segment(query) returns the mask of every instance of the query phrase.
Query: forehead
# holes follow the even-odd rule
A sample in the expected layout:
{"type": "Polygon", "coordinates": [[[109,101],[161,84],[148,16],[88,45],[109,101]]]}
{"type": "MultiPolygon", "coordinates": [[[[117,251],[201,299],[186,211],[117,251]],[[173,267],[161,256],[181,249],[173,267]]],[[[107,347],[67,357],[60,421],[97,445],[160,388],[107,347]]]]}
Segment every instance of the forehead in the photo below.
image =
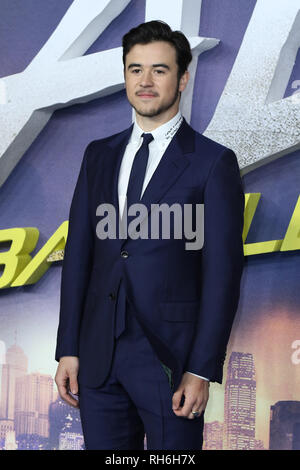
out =
{"type": "Polygon", "coordinates": [[[132,47],[126,56],[126,65],[129,65],[130,62],[135,62],[146,66],[150,66],[154,63],[165,63],[171,66],[176,63],[176,51],[174,47],[169,43],[165,41],[157,41],[147,44],[137,44],[132,47]]]}

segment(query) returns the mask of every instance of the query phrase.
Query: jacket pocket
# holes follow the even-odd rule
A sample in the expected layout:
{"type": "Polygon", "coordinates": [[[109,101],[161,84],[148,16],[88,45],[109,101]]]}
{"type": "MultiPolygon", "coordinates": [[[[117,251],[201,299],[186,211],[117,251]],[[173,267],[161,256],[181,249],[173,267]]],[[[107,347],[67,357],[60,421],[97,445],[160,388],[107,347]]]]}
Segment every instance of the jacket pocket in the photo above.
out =
{"type": "Polygon", "coordinates": [[[200,301],[198,300],[196,301],[172,302],[160,302],[161,316],[163,320],[173,322],[192,322],[197,320],[199,312],[200,305],[200,301]]]}

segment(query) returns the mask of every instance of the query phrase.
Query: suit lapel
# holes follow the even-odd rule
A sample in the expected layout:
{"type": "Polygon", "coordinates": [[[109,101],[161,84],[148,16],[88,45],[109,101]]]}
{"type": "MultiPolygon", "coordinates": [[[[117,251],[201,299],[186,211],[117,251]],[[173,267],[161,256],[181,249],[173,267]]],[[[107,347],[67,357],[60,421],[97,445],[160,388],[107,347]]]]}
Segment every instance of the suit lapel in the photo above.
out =
{"type": "Polygon", "coordinates": [[[107,144],[107,153],[102,176],[103,178],[103,195],[105,203],[109,203],[115,208],[116,220],[116,230],[118,235],[119,225],[119,210],[118,187],[118,177],[123,156],[132,132],[133,126],[133,122],[130,127],[117,135],[113,141],[107,144]]]}
{"type": "Polygon", "coordinates": [[[174,184],[178,178],[191,162],[184,155],[193,151],[194,149],[194,130],[188,125],[184,119],[180,127],[164,153],[144,192],[140,202],[146,206],[149,214],[151,208],[151,204],[158,203],[165,194],[174,184]]]}
{"type": "MultiPolygon", "coordinates": [[[[146,188],[140,201],[147,209],[147,217],[149,217],[151,210],[151,204],[158,204],[162,198],[173,185],[183,172],[190,165],[189,159],[186,158],[186,154],[194,151],[194,131],[186,122],[183,118],[183,122],[171,141],[161,159],[146,188]]],[[[128,235],[130,238],[130,231],[128,235]]],[[[143,218],[141,222],[145,219],[143,218]]]]}
{"type": "MultiPolygon", "coordinates": [[[[194,152],[194,145],[195,131],[189,126],[183,117],[183,122],[171,141],[162,157],[145,190],[140,202],[146,206],[148,217],[151,211],[151,204],[158,203],[165,194],[173,185],[190,163],[185,154],[194,152]]],[[[113,142],[108,143],[108,151],[105,164],[103,189],[105,201],[113,205],[116,211],[116,222],[117,234],[119,229],[119,213],[118,190],[118,178],[121,162],[133,128],[133,123],[129,128],[117,135],[113,142]]]]}

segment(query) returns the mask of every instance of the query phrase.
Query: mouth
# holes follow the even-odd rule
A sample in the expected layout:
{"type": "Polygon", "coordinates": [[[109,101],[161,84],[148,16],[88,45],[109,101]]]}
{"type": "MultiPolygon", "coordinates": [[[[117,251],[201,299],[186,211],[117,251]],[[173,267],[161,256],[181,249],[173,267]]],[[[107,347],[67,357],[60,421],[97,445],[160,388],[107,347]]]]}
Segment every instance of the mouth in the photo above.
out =
{"type": "Polygon", "coordinates": [[[143,99],[151,99],[156,97],[157,96],[151,93],[143,92],[142,93],[138,93],[137,96],[143,99]]]}

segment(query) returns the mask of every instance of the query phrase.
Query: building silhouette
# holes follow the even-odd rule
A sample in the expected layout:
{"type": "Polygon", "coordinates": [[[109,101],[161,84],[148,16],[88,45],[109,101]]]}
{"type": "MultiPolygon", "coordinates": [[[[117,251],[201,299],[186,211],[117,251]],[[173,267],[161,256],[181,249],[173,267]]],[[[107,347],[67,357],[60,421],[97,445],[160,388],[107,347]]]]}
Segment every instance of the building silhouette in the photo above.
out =
{"type": "Polygon", "coordinates": [[[14,431],[14,421],[12,420],[0,419],[0,450],[2,450],[5,448],[6,438],[8,434],[14,431]]]}
{"type": "Polygon", "coordinates": [[[48,420],[49,407],[53,399],[53,379],[51,375],[38,373],[37,372],[16,378],[15,395],[15,426],[16,436],[25,434],[28,435],[34,435],[42,437],[48,437],[49,433],[49,418],[48,420]]]}
{"type": "Polygon", "coordinates": [[[249,353],[236,352],[232,352],[230,356],[225,387],[224,412],[224,439],[223,448],[230,450],[254,450],[255,446],[255,429],[256,407],[256,388],[255,371],[253,355],[249,353]]]}
{"type": "Polygon", "coordinates": [[[18,450],[46,450],[47,448],[47,444],[48,438],[40,436],[37,434],[20,434],[16,437],[17,447],[18,445],[18,450]]]}
{"type": "Polygon", "coordinates": [[[269,450],[300,450],[299,442],[300,422],[300,401],[279,401],[270,407],[270,429],[269,450]]]}
{"type": "Polygon", "coordinates": [[[292,446],[292,450],[300,450],[300,423],[295,423],[293,427],[293,437],[292,446]]]}
{"type": "Polygon", "coordinates": [[[254,450],[267,450],[264,448],[264,444],[262,440],[255,439],[255,445],[254,450]]]}
{"type": "Polygon", "coordinates": [[[17,445],[15,437],[15,432],[13,431],[8,431],[6,434],[5,439],[4,450],[17,450],[17,445]]]}
{"type": "Polygon", "coordinates": [[[50,404],[49,411],[49,449],[58,450],[59,448],[60,435],[66,427],[65,427],[69,421],[68,415],[72,417],[72,428],[70,432],[77,434],[82,435],[82,430],[80,417],[79,410],[70,406],[58,397],[55,401],[50,404]]]}
{"type": "Polygon", "coordinates": [[[2,365],[1,386],[0,413],[0,418],[3,419],[14,420],[15,403],[16,399],[15,394],[15,389],[16,379],[27,374],[28,368],[28,359],[21,348],[16,343],[7,350],[5,357],[5,364],[2,365]]]}
{"type": "Polygon", "coordinates": [[[76,432],[76,421],[73,426],[73,419],[71,415],[72,414],[68,414],[66,418],[66,422],[59,436],[59,450],[83,450],[84,442],[82,433],[76,432]]]}
{"type": "Polygon", "coordinates": [[[13,420],[5,419],[0,419],[0,441],[4,443],[5,442],[6,434],[9,432],[14,430],[14,422],[13,420]]]}
{"type": "Polygon", "coordinates": [[[223,448],[223,423],[222,423],[218,421],[212,421],[214,422],[205,423],[204,425],[203,440],[203,450],[222,450],[223,448]]]}

